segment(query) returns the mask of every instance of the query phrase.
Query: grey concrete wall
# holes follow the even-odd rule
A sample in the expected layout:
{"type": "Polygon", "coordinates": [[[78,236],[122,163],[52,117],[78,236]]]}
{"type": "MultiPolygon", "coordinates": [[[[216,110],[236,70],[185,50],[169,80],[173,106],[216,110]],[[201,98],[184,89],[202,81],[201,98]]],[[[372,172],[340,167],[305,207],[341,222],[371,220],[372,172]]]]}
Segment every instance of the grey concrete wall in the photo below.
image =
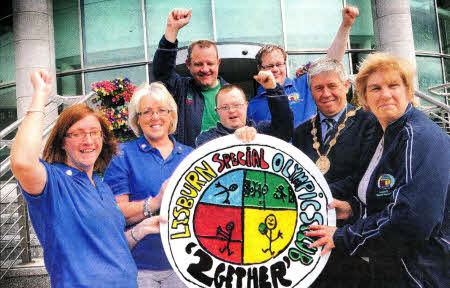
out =
{"type": "Polygon", "coordinates": [[[397,56],[409,59],[415,66],[415,52],[411,18],[409,0],[371,0],[372,7],[373,23],[376,49],[380,51],[385,51],[397,56]]]}
{"type": "MultiPolygon", "coordinates": [[[[13,0],[13,23],[14,41],[16,74],[16,88],[17,108],[18,118],[22,117],[25,113],[31,102],[32,91],[33,91],[30,79],[30,72],[34,70],[45,69],[51,72],[53,80],[54,94],[56,94],[55,57],[54,43],[53,12],[52,0],[13,0]]],[[[52,118],[56,117],[57,114],[55,110],[53,113],[47,113],[47,122],[52,118]]],[[[52,109],[55,107],[48,107],[47,112],[52,109]]]]}

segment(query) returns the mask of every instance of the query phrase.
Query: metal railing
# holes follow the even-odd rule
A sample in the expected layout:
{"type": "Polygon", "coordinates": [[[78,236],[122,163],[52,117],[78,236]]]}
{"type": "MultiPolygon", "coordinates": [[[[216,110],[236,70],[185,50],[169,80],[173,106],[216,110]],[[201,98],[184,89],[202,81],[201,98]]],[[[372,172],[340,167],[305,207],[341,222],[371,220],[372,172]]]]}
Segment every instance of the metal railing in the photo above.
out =
{"type": "MultiPolygon", "coordinates": [[[[11,171],[10,166],[10,155],[1,162],[0,171],[0,177],[8,179],[1,182],[0,189],[0,202],[2,206],[0,208],[0,244],[0,255],[7,255],[0,260],[0,280],[5,276],[9,269],[15,265],[20,257],[22,265],[32,261],[31,244],[32,238],[30,235],[30,228],[27,205],[23,196],[13,175],[6,177],[7,173],[11,171]]],[[[86,95],[76,96],[60,96],[58,95],[54,96],[46,107],[46,114],[55,112],[63,104],[74,104],[86,102],[96,93],[92,92],[86,95]]],[[[17,130],[24,117],[22,117],[8,126],[0,132],[0,150],[5,149],[11,146],[12,140],[4,139],[9,135],[17,130]]],[[[55,123],[56,119],[43,130],[43,138],[49,134],[55,123]]]]}

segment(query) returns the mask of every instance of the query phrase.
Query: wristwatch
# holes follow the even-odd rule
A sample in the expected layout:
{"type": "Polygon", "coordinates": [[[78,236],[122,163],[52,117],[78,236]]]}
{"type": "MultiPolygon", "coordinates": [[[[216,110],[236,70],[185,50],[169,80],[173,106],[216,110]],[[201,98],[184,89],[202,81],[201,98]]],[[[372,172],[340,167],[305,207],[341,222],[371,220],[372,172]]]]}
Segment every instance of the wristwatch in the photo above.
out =
{"type": "Polygon", "coordinates": [[[149,202],[150,202],[152,198],[150,195],[144,202],[143,207],[143,211],[144,217],[149,217],[153,216],[153,213],[149,207],[149,202]]]}

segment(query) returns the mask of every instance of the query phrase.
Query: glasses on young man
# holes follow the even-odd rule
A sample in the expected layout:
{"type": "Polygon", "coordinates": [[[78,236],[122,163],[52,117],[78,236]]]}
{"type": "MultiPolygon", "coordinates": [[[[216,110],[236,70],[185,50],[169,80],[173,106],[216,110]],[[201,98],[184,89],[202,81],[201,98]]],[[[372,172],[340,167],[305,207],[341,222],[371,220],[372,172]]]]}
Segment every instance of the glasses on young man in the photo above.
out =
{"type": "Polygon", "coordinates": [[[103,137],[103,132],[100,130],[96,130],[87,132],[83,131],[77,131],[66,133],[65,136],[72,139],[76,140],[80,140],[83,139],[89,135],[92,139],[99,139],[103,137]]]}
{"type": "Polygon", "coordinates": [[[280,63],[274,64],[262,65],[261,63],[260,67],[264,70],[269,70],[275,68],[273,67],[278,67],[276,68],[281,69],[285,67],[286,63],[284,62],[285,63],[280,63]]]}
{"type": "Polygon", "coordinates": [[[168,114],[173,110],[164,108],[160,108],[158,109],[153,110],[151,109],[145,109],[142,111],[137,113],[138,116],[141,116],[148,119],[155,115],[155,114],[162,117],[168,116],[168,114]]]}
{"type": "Polygon", "coordinates": [[[228,104],[218,107],[216,107],[216,110],[219,111],[230,111],[232,108],[237,109],[242,108],[245,103],[237,103],[239,104],[234,104],[228,105],[228,104]]]}

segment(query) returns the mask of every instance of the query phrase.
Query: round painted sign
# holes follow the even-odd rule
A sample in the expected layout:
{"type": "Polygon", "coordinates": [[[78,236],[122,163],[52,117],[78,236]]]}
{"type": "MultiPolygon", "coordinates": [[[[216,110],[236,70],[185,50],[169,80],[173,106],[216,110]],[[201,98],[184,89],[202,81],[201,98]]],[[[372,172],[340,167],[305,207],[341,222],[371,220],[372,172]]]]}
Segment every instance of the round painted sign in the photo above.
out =
{"type": "Polygon", "coordinates": [[[320,273],[327,261],[329,253],[320,257],[321,248],[308,248],[314,239],[305,235],[308,225],[315,223],[335,226],[335,211],[327,209],[327,204],[333,200],[327,184],[321,172],[307,156],[290,144],[270,136],[258,134],[254,141],[246,144],[233,135],[227,136],[209,142],[194,150],[176,169],[167,186],[160,213],[167,218],[168,222],[161,225],[161,236],[166,254],[172,266],[182,280],[190,287],[308,287],[320,273]]]}

